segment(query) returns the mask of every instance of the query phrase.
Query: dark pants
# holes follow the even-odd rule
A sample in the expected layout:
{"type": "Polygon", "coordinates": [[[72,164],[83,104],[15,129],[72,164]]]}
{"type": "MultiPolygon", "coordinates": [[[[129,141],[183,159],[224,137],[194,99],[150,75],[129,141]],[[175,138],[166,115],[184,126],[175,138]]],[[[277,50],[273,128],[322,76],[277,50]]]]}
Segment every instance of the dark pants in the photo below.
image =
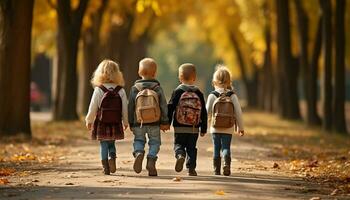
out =
{"type": "Polygon", "coordinates": [[[174,144],[175,156],[182,155],[185,157],[187,153],[186,166],[186,167],[190,169],[196,169],[197,151],[196,145],[198,138],[198,134],[188,133],[175,133],[175,140],[174,144]]]}
{"type": "Polygon", "coordinates": [[[214,159],[220,158],[220,152],[222,152],[222,156],[225,157],[231,157],[230,148],[232,137],[232,135],[231,134],[227,134],[213,133],[212,136],[214,147],[214,151],[213,155],[214,159]]]}

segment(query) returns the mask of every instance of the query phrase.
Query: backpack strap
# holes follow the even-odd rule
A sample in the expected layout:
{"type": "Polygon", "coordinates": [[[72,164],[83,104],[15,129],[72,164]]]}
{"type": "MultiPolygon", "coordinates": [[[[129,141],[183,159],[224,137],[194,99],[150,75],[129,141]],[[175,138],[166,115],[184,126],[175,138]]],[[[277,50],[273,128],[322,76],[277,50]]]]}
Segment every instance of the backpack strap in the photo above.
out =
{"type": "MultiPolygon", "coordinates": [[[[144,89],[146,88],[144,87],[143,87],[141,83],[137,83],[134,85],[135,87],[139,92],[143,90],[144,89]]],[[[148,89],[154,90],[160,86],[158,83],[156,84],[150,88],[148,89]]]]}
{"type": "Polygon", "coordinates": [[[122,87],[118,85],[118,86],[114,88],[113,92],[116,93],[118,93],[122,88],[122,87]]]}
{"type": "Polygon", "coordinates": [[[220,93],[216,91],[213,91],[210,93],[214,95],[218,98],[221,94],[220,93]]]}
{"type": "Polygon", "coordinates": [[[212,91],[211,94],[215,95],[217,98],[221,96],[223,94],[225,94],[225,96],[229,97],[233,95],[234,93],[235,95],[235,92],[231,90],[229,91],[224,93],[220,93],[217,91],[212,91]]]}
{"type": "Polygon", "coordinates": [[[234,93],[235,95],[235,92],[231,90],[227,92],[226,91],[226,96],[229,97],[233,95],[234,93]]]}
{"type": "Polygon", "coordinates": [[[99,86],[98,87],[105,93],[109,91],[105,86],[101,85],[99,86]]]}

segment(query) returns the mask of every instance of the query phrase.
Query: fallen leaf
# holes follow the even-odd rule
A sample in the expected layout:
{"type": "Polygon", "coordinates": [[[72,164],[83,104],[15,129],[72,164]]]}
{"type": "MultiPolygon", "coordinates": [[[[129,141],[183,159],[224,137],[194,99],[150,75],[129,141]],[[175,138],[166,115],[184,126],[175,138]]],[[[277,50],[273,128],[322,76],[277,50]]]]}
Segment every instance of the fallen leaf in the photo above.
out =
{"type": "Polygon", "coordinates": [[[277,164],[276,161],[273,165],[273,168],[279,168],[278,162],[277,164]]]}
{"type": "Polygon", "coordinates": [[[319,197],[314,197],[310,198],[310,200],[321,200],[321,198],[319,197]]]}
{"type": "Polygon", "coordinates": [[[330,195],[333,196],[337,195],[337,194],[339,190],[337,189],[335,189],[335,191],[334,189],[330,195]]]}
{"type": "Polygon", "coordinates": [[[172,179],[173,181],[178,182],[182,181],[182,178],[180,177],[176,177],[172,179]]]}
{"type": "Polygon", "coordinates": [[[1,178],[0,181],[0,185],[7,185],[5,184],[11,183],[7,180],[9,179],[1,178]]]}
{"type": "Polygon", "coordinates": [[[75,184],[68,182],[70,183],[65,183],[65,185],[73,185],[75,184]]]}
{"type": "Polygon", "coordinates": [[[217,195],[225,195],[225,192],[223,190],[219,190],[214,193],[217,195]]]}

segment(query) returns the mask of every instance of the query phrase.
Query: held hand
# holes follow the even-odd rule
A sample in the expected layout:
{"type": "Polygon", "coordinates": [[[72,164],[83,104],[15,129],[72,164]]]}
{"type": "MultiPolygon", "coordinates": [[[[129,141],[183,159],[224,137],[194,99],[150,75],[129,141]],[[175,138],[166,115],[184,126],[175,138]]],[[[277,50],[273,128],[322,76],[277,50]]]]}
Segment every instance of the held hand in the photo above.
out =
{"type": "Polygon", "coordinates": [[[202,137],[206,135],[206,133],[200,133],[201,138],[202,137]]]}
{"type": "Polygon", "coordinates": [[[86,123],[86,126],[88,130],[91,130],[92,128],[92,123],[86,123]]]}
{"type": "Polygon", "coordinates": [[[240,130],[239,132],[239,136],[242,136],[240,137],[244,136],[244,130],[240,130]]]}
{"type": "Polygon", "coordinates": [[[160,125],[160,130],[163,130],[161,131],[166,132],[168,130],[170,130],[170,125],[160,125]]]}
{"type": "Polygon", "coordinates": [[[129,126],[128,124],[124,124],[123,127],[124,125],[124,131],[126,131],[129,126]]]}

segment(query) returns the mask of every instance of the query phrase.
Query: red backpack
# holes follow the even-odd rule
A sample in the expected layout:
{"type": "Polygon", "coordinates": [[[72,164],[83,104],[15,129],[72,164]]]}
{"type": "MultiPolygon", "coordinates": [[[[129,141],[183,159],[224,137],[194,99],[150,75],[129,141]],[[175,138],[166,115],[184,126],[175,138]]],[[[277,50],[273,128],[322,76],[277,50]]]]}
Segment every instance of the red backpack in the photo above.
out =
{"type": "Polygon", "coordinates": [[[111,90],[108,89],[102,85],[98,87],[103,90],[104,94],[101,100],[101,103],[98,110],[97,117],[98,121],[102,123],[109,124],[117,124],[122,122],[122,100],[118,92],[123,88],[119,86],[118,85],[115,89],[111,90]]]}

